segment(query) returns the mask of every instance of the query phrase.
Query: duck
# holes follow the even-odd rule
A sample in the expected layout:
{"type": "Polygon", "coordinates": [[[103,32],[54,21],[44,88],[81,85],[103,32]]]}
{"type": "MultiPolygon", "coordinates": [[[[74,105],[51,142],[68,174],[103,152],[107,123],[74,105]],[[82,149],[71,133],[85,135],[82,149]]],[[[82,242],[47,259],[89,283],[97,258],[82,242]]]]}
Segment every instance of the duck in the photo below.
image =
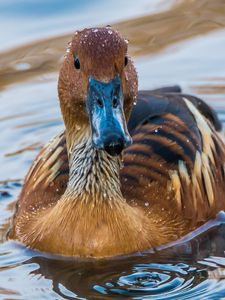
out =
{"type": "Polygon", "coordinates": [[[128,42],[117,30],[107,27],[88,28],[75,32],[68,46],[60,71],[58,81],[58,94],[65,130],[53,138],[41,151],[34,161],[27,175],[17,203],[8,238],[21,243],[30,248],[55,255],[85,258],[102,258],[139,253],[176,241],[216,216],[218,212],[225,209],[225,146],[221,131],[221,124],[215,111],[204,101],[194,96],[182,93],[178,86],[149,91],[138,91],[138,76],[132,60],[128,53],[128,42]]]}

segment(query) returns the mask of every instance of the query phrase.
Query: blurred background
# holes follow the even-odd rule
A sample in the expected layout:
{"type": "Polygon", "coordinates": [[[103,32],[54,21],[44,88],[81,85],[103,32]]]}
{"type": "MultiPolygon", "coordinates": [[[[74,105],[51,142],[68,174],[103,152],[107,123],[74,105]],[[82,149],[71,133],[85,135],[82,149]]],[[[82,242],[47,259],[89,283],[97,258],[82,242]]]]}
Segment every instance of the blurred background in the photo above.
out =
{"type": "Polygon", "coordinates": [[[140,259],[118,262],[114,264],[77,264],[44,257],[5,240],[6,235],[14,209],[16,199],[21,189],[24,177],[37,153],[48,140],[63,129],[63,125],[57,99],[57,81],[58,73],[67,45],[74,31],[88,27],[110,25],[121,32],[129,41],[129,53],[133,58],[138,72],[140,89],[148,89],[177,84],[181,86],[184,92],[198,95],[216,109],[221,120],[225,121],[225,0],[140,0],[136,1],[124,0],[107,1],[103,0],[0,0],[0,167],[0,299],[104,299],[116,294],[116,300],[122,295],[135,299],[173,299],[218,299],[225,296],[224,228],[221,223],[208,234],[202,236],[200,240],[195,240],[185,248],[188,253],[176,256],[167,254],[141,258],[141,262],[146,264],[144,268],[138,265],[140,259]],[[163,298],[158,298],[159,286],[164,293],[163,298]]]}
{"type": "Polygon", "coordinates": [[[216,0],[212,1],[206,0],[140,0],[131,4],[128,0],[116,1],[105,1],[101,0],[93,1],[86,0],[80,1],[67,0],[63,1],[59,0],[9,0],[0,2],[0,18],[1,22],[0,41],[0,74],[1,86],[16,82],[36,76],[57,71],[67,44],[75,30],[93,26],[110,24],[130,40],[130,55],[134,56],[140,79],[140,88],[147,88],[164,84],[179,83],[195,92],[209,94],[218,93],[225,90],[221,81],[224,76],[224,57],[223,53],[225,40],[224,28],[225,24],[225,4],[223,0],[216,0]]]}
{"type": "Polygon", "coordinates": [[[19,152],[19,158],[18,164],[23,163],[16,172],[19,178],[23,178],[27,170],[23,165],[29,160],[28,166],[36,153],[36,149],[43,144],[62,127],[61,119],[57,102],[57,76],[68,43],[73,32],[82,28],[109,24],[120,31],[129,41],[129,53],[133,58],[138,72],[140,89],[156,88],[161,86],[179,84],[184,92],[197,94],[216,108],[222,120],[225,120],[224,112],[225,108],[225,53],[225,0],[140,0],[132,3],[128,0],[117,1],[89,0],[76,1],[72,0],[8,0],[0,2],[0,99],[2,107],[0,117],[0,126],[3,142],[0,149],[0,164],[7,164],[7,169],[0,176],[0,180],[12,178],[15,171],[14,159],[18,157],[11,154],[19,152]],[[14,122],[18,131],[12,130],[14,122]],[[14,143],[10,143],[13,137],[14,143]]]}

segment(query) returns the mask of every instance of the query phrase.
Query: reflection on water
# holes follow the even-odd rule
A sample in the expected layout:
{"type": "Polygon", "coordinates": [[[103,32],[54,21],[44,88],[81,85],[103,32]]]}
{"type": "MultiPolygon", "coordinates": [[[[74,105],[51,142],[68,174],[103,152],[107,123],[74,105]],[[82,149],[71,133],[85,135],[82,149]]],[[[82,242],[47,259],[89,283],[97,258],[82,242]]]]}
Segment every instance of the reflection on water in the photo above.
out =
{"type": "MultiPolygon", "coordinates": [[[[147,251],[139,255],[97,261],[72,259],[48,256],[25,248],[17,243],[6,241],[5,237],[10,224],[10,218],[13,213],[16,199],[21,189],[24,177],[33,159],[43,145],[63,127],[57,100],[57,73],[63,52],[69,36],[63,36],[39,41],[0,54],[0,100],[1,104],[0,123],[1,140],[0,155],[1,170],[0,175],[0,299],[125,299],[220,299],[225,297],[225,238],[225,218],[223,214],[187,239],[168,248],[155,251],[147,251]]],[[[130,53],[134,56],[139,73],[140,87],[149,88],[170,84],[180,84],[186,92],[198,94],[216,108],[221,119],[225,122],[225,58],[224,54],[225,42],[224,26],[225,2],[220,0],[168,1],[154,0],[154,7],[149,7],[149,1],[142,0],[133,7],[125,0],[121,8],[129,5],[127,11],[121,11],[117,16],[111,17],[110,22],[114,22],[120,18],[131,18],[114,25],[130,38],[130,53]],[[132,18],[145,11],[146,17],[132,18]]],[[[110,4],[104,6],[102,0],[94,2],[87,1],[71,6],[81,13],[79,20],[72,25],[72,16],[69,12],[68,0],[64,5],[65,10],[57,9],[63,5],[58,0],[49,18],[49,26],[46,30],[48,35],[52,33],[51,25],[57,24],[55,33],[61,34],[60,25],[64,21],[66,30],[87,25],[93,8],[99,8],[93,14],[92,23],[106,23],[110,4]]],[[[43,5],[32,18],[36,18],[30,31],[32,43],[36,36],[44,37],[43,29],[47,22],[43,1],[34,1],[31,5],[43,5]],[[38,17],[42,19],[38,28],[38,17]]],[[[4,4],[0,4],[0,14],[13,13],[15,18],[21,18],[29,12],[30,6],[26,6],[27,12],[22,9],[9,12],[16,1],[12,0],[4,4]]],[[[11,45],[20,45],[23,39],[14,40],[11,45]]],[[[17,27],[23,32],[23,23],[17,27]]],[[[30,38],[25,30],[24,39],[30,38]]],[[[46,6],[50,7],[52,2],[48,0],[46,6]]],[[[119,5],[120,1],[114,1],[114,5],[119,5]]],[[[2,17],[0,24],[6,24],[2,17]]]]}
{"type": "Polygon", "coordinates": [[[1,289],[8,292],[13,299],[31,299],[32,295],[39,299],[104,299],[112,297],[120,300],[125,296],[129,298],[139,299],[219,299],[225,296],[225,284],[224,280],[225,266],[224,250],[225,246],[224,236],[225,232],[225,226],[222,222],[200,236],[181,246],[182,250],[176,247],[154,253],[117,259],[96,261],[92,260],[83,261],[49,257],[33,252],[11,242],[7,242],[1,245],[0,249],[1,261],[0,288],[0,294],[4,295],[1,289]]]}

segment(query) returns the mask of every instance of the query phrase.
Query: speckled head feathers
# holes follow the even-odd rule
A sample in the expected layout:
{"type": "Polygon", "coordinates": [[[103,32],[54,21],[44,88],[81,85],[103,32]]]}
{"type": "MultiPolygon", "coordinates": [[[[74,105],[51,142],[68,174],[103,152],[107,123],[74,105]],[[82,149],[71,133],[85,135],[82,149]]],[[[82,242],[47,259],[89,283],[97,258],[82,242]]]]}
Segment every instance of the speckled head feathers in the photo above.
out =
{"type": "Polygon", "coordinates": [[[118,32],[111,29],[105,28],[93,28],[91,29],[85,29],[82,31],[77,31],[74,35],[73,40],[71,44],[71,50],[74,56],[79,58],[81,66],[88,73],[92,76],[99,80],[108,82],[107,81],[113,78],[118,72],[120,75],[123,70],[124,66],[125,55],[127,54],[127,43],[118,32]]]}
{"type": "Polygon", "coordinates": [[[104,27],[102,28],[93,28],[75,32],[70,43],[69,42],[64,61],[60,73],[58,85],[58,89],[61,107],[66,127],[71,126],[71,120],[77,120],[77,122],[88,122],[85,106],[87,97],[88,84],[90,77],[103,82],[108,82],[116,76],[121,77],[124,101],[124,109],[126,117],[128,118],[134,99],[135,100],[137,92],[137,75],[131,59],[127,55],[127,41],[116,31],[108,27],[104,27]],[[78,64],[80,65],[75,65],[75,59],[78,64]]]}

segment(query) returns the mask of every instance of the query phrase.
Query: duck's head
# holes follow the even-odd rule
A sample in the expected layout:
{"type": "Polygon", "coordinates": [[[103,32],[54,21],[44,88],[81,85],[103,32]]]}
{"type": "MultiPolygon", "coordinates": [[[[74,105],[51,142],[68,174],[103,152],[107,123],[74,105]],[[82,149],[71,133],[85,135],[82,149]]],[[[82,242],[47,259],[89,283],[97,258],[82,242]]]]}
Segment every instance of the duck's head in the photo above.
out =
{"type": "Polygon", "coordinates": [[[60,73],[58,85],[58,89],[61,108],[67,132],[69,132],[69,136],[73,136],[73,132],[75,128],[88,126],[91,130],[93,146],[97,149],[101,149],[107,151],[111,156],[119,155],[124,148],[131,143],[131,138],[127,129],[127,121],[134,101],[137,93],[137,75],[135,69],[131,60],[127,54],[127,41],[116,31],[108,27],[102,28],[85,29],[75,33],[69,46],[60,73]]]}

